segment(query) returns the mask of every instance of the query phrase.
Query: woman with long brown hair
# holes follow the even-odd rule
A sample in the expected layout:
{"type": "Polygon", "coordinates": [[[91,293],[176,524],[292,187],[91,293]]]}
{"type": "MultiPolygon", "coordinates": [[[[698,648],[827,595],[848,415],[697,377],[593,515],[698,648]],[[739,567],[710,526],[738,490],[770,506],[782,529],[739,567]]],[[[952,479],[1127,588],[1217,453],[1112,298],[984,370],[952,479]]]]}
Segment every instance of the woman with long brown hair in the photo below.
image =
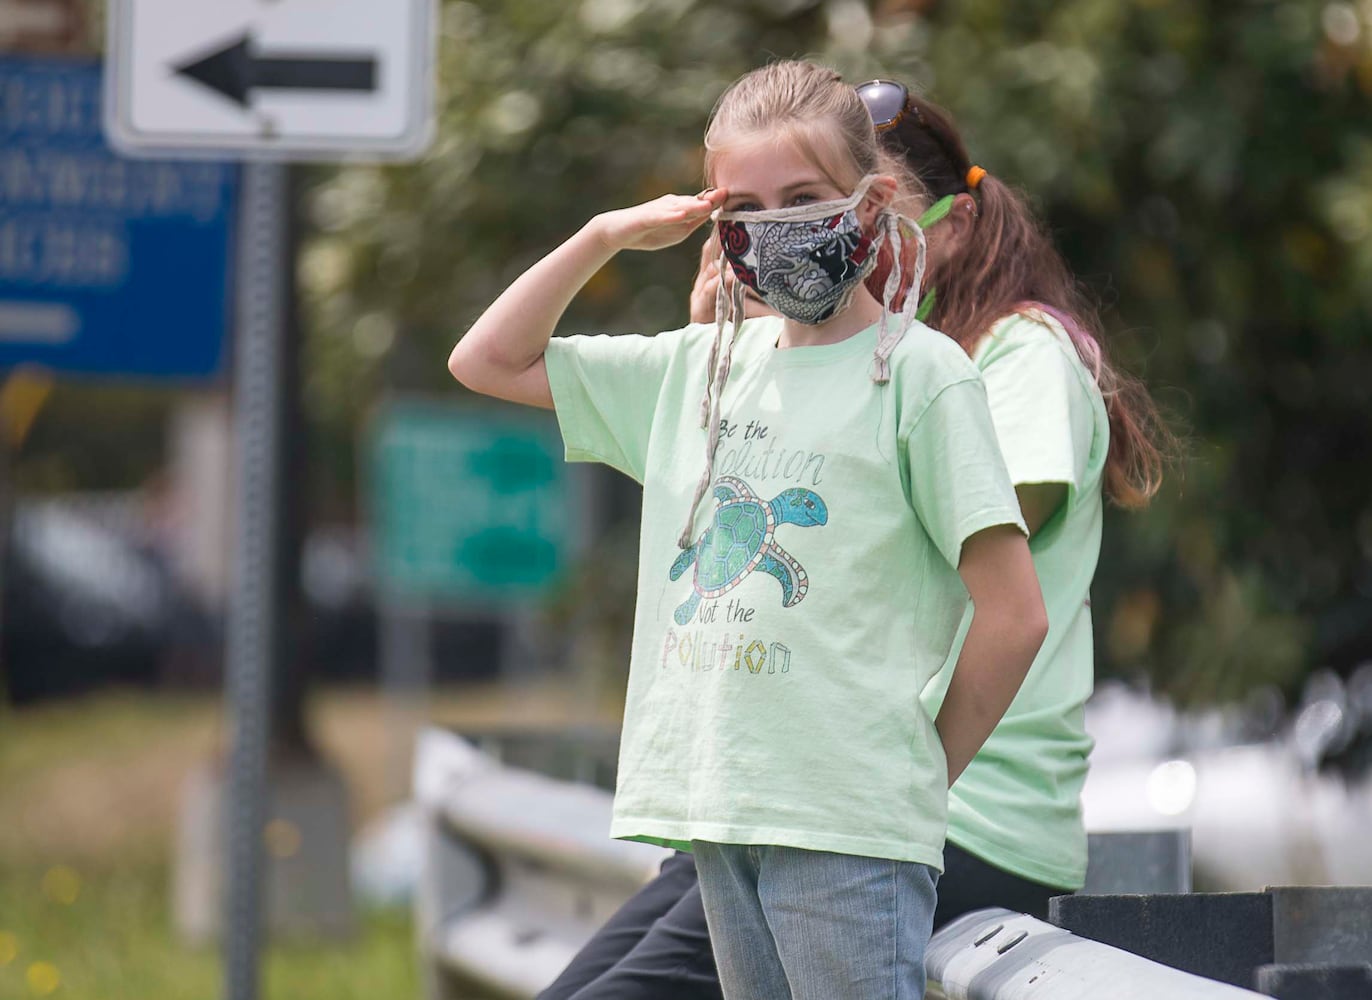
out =
{"type": "MultiPolygon", "coordinates": [[[[1087,859],[1080,800],[1091,742],[1082,720],[1094,673],[1090,588],[1099,552],[1104,501],[1129,510],[1144,507],[1159,488],[1172,442],[1144,385],[1110,363],[1095,311],[1022,195],[971,158],[949,114],[894,81],[875,81],[858,87],[885,147],[900,152],[926,192],[921,225],[927,231],[928,259],[918,313],[928,324],[958,342],[982,371],[999,443],[1031,534],[1030,545],[1050,619],[1050,632],[1012,706],[968,768],[950,789],[948,842],[936,924],[989,902],[977,887],[1000,881],[1002,891],[1024,889],[1017,908],[1042,913],[1050,896],[1082,887],[1087,859]]],[[[924,695],[925,706],[936,710],[944,690],[937,680],[924,695]]]]}
{"type": "MultiPolygon", "coordinates": [[[[1092,688],[1093,662],[1089,589],[1098,558],[1104,500],[1128,509],[1143,507],[1159,488],[1170,440],[1143,385],[1109,363],[1093,309],[1021,194],[972,161],[949,115],[897,83],[877,81],[858,87],[884,148],[902,159],[925,192],[919,204],[898,207],[926,231],[927,257],[918,317],[957,342],[981,370],[1000,447],[1031,536],[1030,548],[1048,612],[1049,633],[1009,711],[949,792],[949,827],[934,928],[975,909],[996,905],[1044,917],[1050,897],[1074,891],[1083,885],[1087,851],[1079,801],[1091,744],[1082,724],[1084,703],[1092,688]]],[[[664,864],[663,871],[594,937],[540,1000],[647,1000],[720,997],[691,855],[678,853],[664,864]]],[[[693,321],[713,319],[719,278],[710,241],[691,296],[693,321]]],[[[922,696],[927,712],[938,713],[951,671],[945,669],[922,696]]],[[[889,254],[867,282],[879,297],[890,269],[889,254]]]]}

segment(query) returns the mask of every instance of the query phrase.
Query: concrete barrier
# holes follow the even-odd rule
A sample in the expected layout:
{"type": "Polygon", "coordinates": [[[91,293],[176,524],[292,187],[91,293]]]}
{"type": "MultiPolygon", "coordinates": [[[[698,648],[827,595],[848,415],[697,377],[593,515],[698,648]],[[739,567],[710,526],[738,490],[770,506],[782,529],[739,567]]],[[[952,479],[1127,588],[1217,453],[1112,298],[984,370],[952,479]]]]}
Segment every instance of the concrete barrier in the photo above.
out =
{"type": "Polygon", "coordinates": [[[1051,923],[1075,934],[1193,974],[1239,986],[1251,987],[1256,966],[1273,962],[1272,898],[1264,893],[1195,893],[1183,894],[1074,895],[1051,899],[1048,916],[1051,923]]]}
{"type": "Polygon", "coordinates": [[[1088,833],[1088,865],[1083,892],[1090,894],[1150,893],[1188,893],[1192,887],[1191,846],[1190,830],[1186,828],[1088,833]]]}
{"type": "Polygon", "coordinates": [[[1195,974],[1260,991],[1283,1000],[1303,1000],[1307,996],[1330,1000],[1372,1000],[1367,984],[1372,974],[1372,887],[1273,887],[1254,893],[1222,893],[1103,895],[1082,894],[1050,901],[1050,922],[1074,933],[1195,974]]]}
{"type": "Polygon", "coordinates": [[[1368,1000],[1372,995],[1372,964],[1354,965],[1336,965],[1326,964],[1312,965],[1274,964],[1259,967],[1256,972],[1256,986],[1262,994],[1281,1000],[1368,1000]]]}
{"type": "Polygon", "coordinates": [[[1255,984],[1261,992],[1282,1000],[1369,1000],[1372,996],[1372,887],[1316,887],[1275,887],[1267,890],[1272,898],[1274,962],[1257,968],[1255,984]]]}

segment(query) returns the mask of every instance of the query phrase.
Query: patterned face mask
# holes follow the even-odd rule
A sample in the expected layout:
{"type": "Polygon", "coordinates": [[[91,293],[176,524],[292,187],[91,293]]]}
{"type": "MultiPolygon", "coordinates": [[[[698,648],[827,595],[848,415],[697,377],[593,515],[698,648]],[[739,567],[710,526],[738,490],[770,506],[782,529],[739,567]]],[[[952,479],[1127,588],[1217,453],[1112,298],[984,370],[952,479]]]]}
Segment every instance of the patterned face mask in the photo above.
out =
{"type": "Polygon", "coordinates": [[[738,280],[757,294],[772,309],[790,320],[807,325],[821,324],[846,309],[860,284],[877,264],[872,238],[865,234],[854,210],[866,192],[865,184],[849,199],[800,206],[776,211],[722,213],[717,224],[723,252],[738,280]]]}
{"type": "Polygon", "coordinates": [[[705,389],[700,408],[700,427],[706,430],[705,463],[678,545],[685,550],[697,536],[694,526],[695,514],[712,481],[714,456],[719,440],[721,398],[728,380],[733,350],[743,328],[745,287],[753,289],[773,309],[794,321],[814,325],[846,309],[859,284],[876,265],[878,250],[883,243],[891,248],[893,265],[885,283],[871,378],[877,385],[885,385],[891,377],[890,355],[915,318],[915,310],[925,268],[926,246],[922,228],[912,222],[905,234],[900,216],[888,207],[877,214],[873,235],[864,234],[855,214],[876,175],[864,176],[848,199],[770,211],[721,213],[716,216],[721,246],[717,262],[722,275],[725,259],[738,280],[718,283],[716,294],[716,331],[708,358],[705,389]],[[901,248],[908,237],[915,239],[916,250],[913,274],[905,278],[901,248]],[[902,287],[910,288],[899,311],[893,306],[902,287]],[[726,337],[726,325],[732,325],[732,335],[726,337]]]}

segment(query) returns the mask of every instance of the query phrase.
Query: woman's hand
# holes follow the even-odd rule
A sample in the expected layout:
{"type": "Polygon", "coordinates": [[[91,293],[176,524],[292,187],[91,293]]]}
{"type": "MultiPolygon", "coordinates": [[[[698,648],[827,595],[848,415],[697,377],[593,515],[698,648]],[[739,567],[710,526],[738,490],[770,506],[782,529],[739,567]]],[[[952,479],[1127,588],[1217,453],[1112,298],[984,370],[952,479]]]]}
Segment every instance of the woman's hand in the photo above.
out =
{"type": "MultiPolygon", "coordinates": [[[[716,296],[720,280],[720,273],[718,264],[719,244],[717,235],[713,230],[702,246],[700,263],[692,287],[689,303],[689,318],[692,323],[714,323],[716,318],[716,296]]],[[[775,314],[756,295],[751,289],[745,288],[744,305],[744,318],[775,314]]],[[[726,292],[732,289],[734,278],[732,274],[728,274],[726,292]]]]}
{"type": "Polygon", "coordinates": [[[592,223],[598,239],[612,252],[629,249],[642,250],[656,250],[678,244],[709,219],[709,215],[724,204],[727,193],[726,189],[709,189],[696,196],[668,195],[639,205],[601,214],[592,223]]]}
{"type": "Polygon", "coordinates": [[[713,230],[702,246],[700,263],[692,286],[689,302],[689,318],[692,323],[707,323],[714,322],[716,317],[716,299],[720,278],[717,260],[720,245],[716,234],[713,230]]]}

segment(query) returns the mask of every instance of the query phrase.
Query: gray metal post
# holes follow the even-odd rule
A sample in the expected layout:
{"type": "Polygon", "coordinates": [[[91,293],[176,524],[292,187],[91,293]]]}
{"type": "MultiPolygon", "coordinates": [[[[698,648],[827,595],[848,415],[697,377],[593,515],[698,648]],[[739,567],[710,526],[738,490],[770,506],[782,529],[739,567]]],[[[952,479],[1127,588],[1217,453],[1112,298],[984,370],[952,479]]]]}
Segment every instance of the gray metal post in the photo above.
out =
{"type": "Polygon", "coordinates": [[[380,604],[380,673],[385,708],[386,750],[386,793],[400,800],[408,795],[412,771],[415,736],[426,720],[429,696],[433,680],[432,615],[426,603],[413,599],[407,603],[390,594],[383,594],[380,604]]]}
{"type": "Polygon", "coordinates": [[[243,169],[241,216],[238,233],[237,314],[234,403],[237,456],[236,527],[226,650],[229,723],[232,740],[227,803],[227,866],[225,882],[224,963],[226,1000],[256,1000],[260,990],[259,957],[262,921],[262,830],[264,824],[272,653],[279,605],[273,568],[280,512],[275,509],[279,470],[280,349],[285,305],[285,284],[293,274],[286,256],[288,216],[286,165],[248,162],[243,169]]]}
{"type": "MultiPolygon", "coordinates": [[[[12,458],[9,437],[10,433],[4,414],[0,412],[0,636],[8,623],[3,618],[4,598],[8,581],[6,575],[10,562],[10,550],[12,539],[14,502],[11,481],[12,458]]],[[[8,665],[4,661],[3,643],[0,643],[0,696],[4,696],[3,679],[7,674],[8,665]]]]}

